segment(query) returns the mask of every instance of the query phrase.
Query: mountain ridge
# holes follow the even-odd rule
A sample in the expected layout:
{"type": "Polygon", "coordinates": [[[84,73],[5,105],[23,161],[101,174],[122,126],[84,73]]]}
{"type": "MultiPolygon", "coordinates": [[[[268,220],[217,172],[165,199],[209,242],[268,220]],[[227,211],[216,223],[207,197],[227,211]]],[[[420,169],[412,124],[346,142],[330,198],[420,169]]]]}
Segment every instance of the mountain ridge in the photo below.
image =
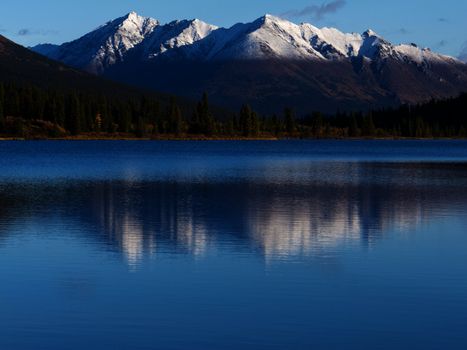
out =
{"type": "Polygon", "coordinates": [[[41,44],[31,47],[32,50],[50,57],[78,67],[101,73],[99,67],[88,66],[73,57],[68,57],[69,51],[74,50],[82,54],[78,44],[86,41],[88,46],[94,51],[94,55],[87,57],[89,61],[100,62],[100,65],[108,66],[120,62],[125,54],[140,45],[144,46],[145,59],[151,59],[173,49],[185,46],[197,45],[199,41],[205,41],[202,45],[203,52],[198,46],[190,59],[204,60],[248,58],[252,59],[271,58],[293,58],[334,60],[343,58],[364,57],[374,60],[375,46],[386,53],[413,60],[419,63],[424,60],[453,61],[462,62],[454,57],[435,53],[427,48],[420,48],[414,44],[404,44],[394,45],[370,29],[361,34],[355,33],[345,33],[335,28],[329,27],[318,28],[309,23],[296,24],[285,19],[267,14],[249,23],[238,23],[229,28],[223,28],[209,24],[198,19],[173,21],[166,24],[150,17],[142,17],[135,12],[131,12],[126,15],[108,22],[76,40],[59,45],[41,44]],[[224,45],[235,45],[234,39],[243,41],[237,44],[241,53],[236,55],[231,48],[224,45]],[[222,49],[227,49],[230,54],[221,53],[222,49]],[[108,62],[101,62],[104,55],[108,62]],[[179,28],[188,23],[188,28],[179,28]],[[207,50],[205,46],[210,46],[211,51],[207,50]],[[184,29],[192,29],[184,33],[184,29]]]}
{"type": "Polygon", "coordinates": [[[361,34],[342,32],[335,28],[318,28],[308,23],[297,24],[272,15],[265,15],[249,23],[238,23],[229,28],[220,28],[197,19],[174,21],[164,24],[154,19],[131,12],[102,26],[74,41],[57,46],[47,45],[35,46],[32,50],[77,68],[122,82],[194,98],[206,91],[213,97],[215,103],[221,103],[230,108],[236,108],[243,103],[249,103],[260,111],[269,112],[291,106],[304,113],[316,109],[332,112],[341,109],[364,109],[397,105],[403,103],[418,103],[434,98],[452,97],[467,90],[467,65],[453,57],[440,54],[413,44],[393,44],[370,29],[361,34]]]}

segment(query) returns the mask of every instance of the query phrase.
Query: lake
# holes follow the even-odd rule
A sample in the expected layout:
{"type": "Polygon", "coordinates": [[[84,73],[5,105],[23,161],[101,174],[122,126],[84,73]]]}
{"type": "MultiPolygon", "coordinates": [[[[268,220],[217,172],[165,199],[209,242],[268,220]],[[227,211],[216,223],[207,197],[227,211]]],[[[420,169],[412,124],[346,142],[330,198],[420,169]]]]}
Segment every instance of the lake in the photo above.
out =
{"type": "Polygon", "coordinates": [[[0,142],[0,350],[153,349],[467,349],[467,141],[280,141],[159,142],[87,141],[0,142]]]}

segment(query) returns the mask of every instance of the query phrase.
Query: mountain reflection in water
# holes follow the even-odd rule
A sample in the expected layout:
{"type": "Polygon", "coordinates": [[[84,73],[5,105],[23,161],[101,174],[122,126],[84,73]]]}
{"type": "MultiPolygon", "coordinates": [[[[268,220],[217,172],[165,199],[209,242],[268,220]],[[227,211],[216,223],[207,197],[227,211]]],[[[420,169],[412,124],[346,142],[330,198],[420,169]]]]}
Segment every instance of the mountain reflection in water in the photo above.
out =
{"type": "Polygon", "coordinates": [[[292,259],[296,257],[317,257],[330,254],[341,245],[358,245],[369,248],[394,230],[405,232],[443,216],[447,212],[463,210],[467,207],[467,185],[460,175],[467,172],[460,164],[441,164],[429,166],[421,164],[379,164],[363,163],[342,165],[340,170],[326,177],[320,177],[324,169],[318,169],[320,176],[311,176],[305,181],[278,182],[274,174],[266,180],[212,182],[194,181],[81,181],[49,183],[17,183],[3,184],[0,221],[3,234],[8,234],[8,224],[14,222],[51,222],[59,217],[61,221],[88,228],[81,232],[104,249],[111,248],[122,252],[129,265],[137,266],[143,258],[157,255],[160,251],[166,253],[179,253],[202,256],[210,249],[236,249],[242,251],[258,251],[267,261],[292,259]],[[459,176],[455,182],[448,180],[453,176],[459,176]]]}

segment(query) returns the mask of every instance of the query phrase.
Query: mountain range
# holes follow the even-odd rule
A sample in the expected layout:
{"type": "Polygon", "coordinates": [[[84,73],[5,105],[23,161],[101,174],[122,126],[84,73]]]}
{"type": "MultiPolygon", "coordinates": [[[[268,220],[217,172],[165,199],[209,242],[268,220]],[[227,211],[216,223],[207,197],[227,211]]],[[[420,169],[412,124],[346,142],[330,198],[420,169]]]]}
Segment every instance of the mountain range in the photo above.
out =
{"type": "Polygon", "coordinates": [[[250,23],[239,23],[230,28],[220,28],[197,19],[176,21],[165,24],[133,12],[109,22],[78,39],[61,45],[43,44],[30,48],[36,52],[73,67],[129,84],[194,98],[206,91],[217,104],[235,108],[248,102],[261,112],[276,112],[286,107],[292,107],[302,114],[315,110],[333,112],[337,110],[364,109],[410,103],[419,103],[430,99],[454,96],[467,90],[467,65],[458,59],[436,53],[427,48],[421,48],[414,44],[395,45],[369,29],[362,34],[344,33],[334,28],[318,28],[308,23],[298,24],[270,15],[266,15],[250,23]]]}

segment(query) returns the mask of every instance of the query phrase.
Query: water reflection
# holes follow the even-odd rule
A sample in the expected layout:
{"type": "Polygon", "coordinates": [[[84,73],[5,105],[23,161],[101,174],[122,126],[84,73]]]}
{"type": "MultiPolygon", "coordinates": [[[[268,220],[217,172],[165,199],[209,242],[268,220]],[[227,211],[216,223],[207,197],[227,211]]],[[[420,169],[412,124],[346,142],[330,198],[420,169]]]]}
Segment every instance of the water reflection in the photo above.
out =
{"type": "MultiPolygon", "coordinates": [[[[84,181],[48,183],[5,183],[1,186],[0,217],[0,238],[9,233],[8,226],[20,222],[36,223],[60,220],[80,227],[80,234],[100,248],[120,251],[130,266],[136,267],[146,258],[156,257],[160,253],[183,254],[199,258],[220,249],[227,249],[260,253],[266,261],[332,255],[343,246],[356,245],[368,248],[376,244],[378,240],[396,230],[408,234],[419,226],[441,218],[448,213],[464,212],[467,207],[467,187],[464,182],[466,170],[458,165],[442,164],[428,167],[412,165],[388,165],[354,164],[351,182],[333,181],[331,177],[308,177],[309,181],[286,183],[271,181],[192,182],[136,181],[84,181]],[[393,183],[383,179],[395,179],[393,183]]],[[[66,228],[58,234],[68,235],[66,228]]]]}

